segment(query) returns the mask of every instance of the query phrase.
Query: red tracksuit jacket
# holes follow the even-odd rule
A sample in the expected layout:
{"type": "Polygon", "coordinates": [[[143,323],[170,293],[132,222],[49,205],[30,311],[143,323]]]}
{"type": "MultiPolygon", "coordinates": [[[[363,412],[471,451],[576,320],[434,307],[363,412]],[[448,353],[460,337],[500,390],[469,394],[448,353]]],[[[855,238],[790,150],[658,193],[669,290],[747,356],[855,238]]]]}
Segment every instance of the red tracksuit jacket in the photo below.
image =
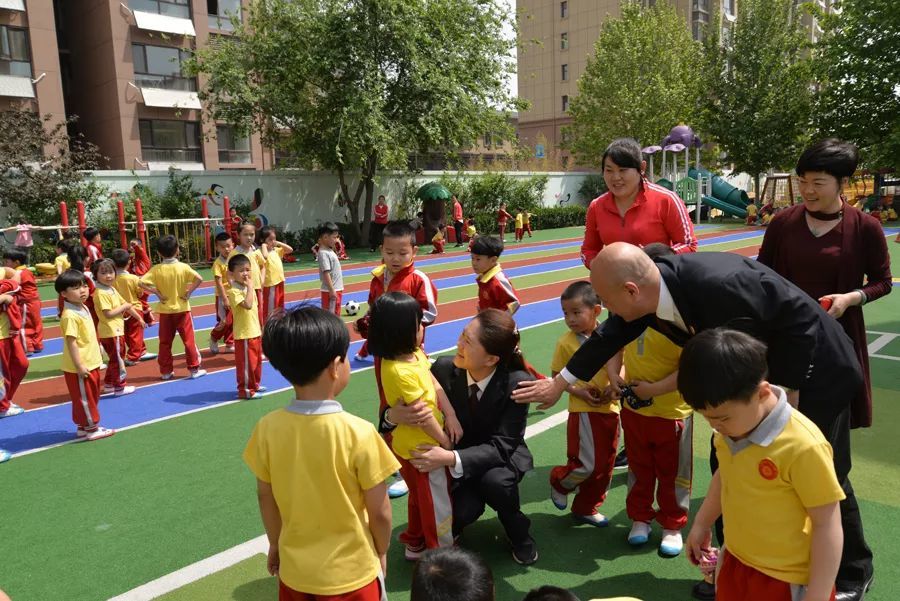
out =
{"type": "Polygon", "coordinates": [[[425,326],[431,325],[437,318],[437,289],[425,273],[416,269],[413,263],[393,275],[385,286],[385,265],[378,266],[372,272],[373,278],[371,282],[368,302],[370,308],[378,298],[386,292],[403,292],[416,299],[422,308],[423,312],[423,317],[422,321],[425,326]]]}
{"type": "Polygon", "coordinates": [[[518,294],[499,264],[476,278],[479,291],[477,308],[479,312],[489,308],[494,308],[514,314],[518,309],[520,305],[518,294]]]}

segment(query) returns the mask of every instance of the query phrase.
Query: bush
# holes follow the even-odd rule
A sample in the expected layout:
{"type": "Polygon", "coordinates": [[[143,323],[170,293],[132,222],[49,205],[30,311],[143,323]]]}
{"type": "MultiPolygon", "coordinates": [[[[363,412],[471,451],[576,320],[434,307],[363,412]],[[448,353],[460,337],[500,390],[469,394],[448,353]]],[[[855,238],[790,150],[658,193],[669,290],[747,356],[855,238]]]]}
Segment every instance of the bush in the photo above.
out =
{"type": "Polygon", "coordinates": [[[584,178],[579,188],[578,192],[581,198],[586,205],[596,198],[603,194],[608,190],[603,176],[598,174],[590,174],[584,178]]]}
{"type": "Polygon", "coordinates": [[[578,226],[584,227],[586,220],[587,207],[576,205],[575,206],[555,207],[545,207],[539,208],[533,211],[532,222],[532,226],[537,229],[547,229],[578,226]]]}

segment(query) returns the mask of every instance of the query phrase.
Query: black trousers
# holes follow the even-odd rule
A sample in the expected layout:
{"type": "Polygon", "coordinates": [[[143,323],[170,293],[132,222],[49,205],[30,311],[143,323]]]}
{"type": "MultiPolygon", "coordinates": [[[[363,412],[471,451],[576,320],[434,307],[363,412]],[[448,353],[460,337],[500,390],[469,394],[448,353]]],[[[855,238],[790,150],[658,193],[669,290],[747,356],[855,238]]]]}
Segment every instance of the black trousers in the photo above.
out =
{"type": "Polygon", "coordinates": [[[533,542],[530,533],[530,520],[521,512],[518,485],[521,479],[513,469],[504,466],[490,469],[480,477],[467,478],[456,482],[452,491],[453,511],[453,529],[455,537],[462,533],[464,528],[478,520],[485,510],[486,504],[496,511],[510,541],[515,548],[533,542]]]}
{"type": "Polygon", "coordinates": [[[382,224],[371,222],[370,225],[369,238],[370,250],[375,250],[382,242],[384,229],[386,224],[382,224]]]}
{"type": "Polygon", "coordinates": [[[463,238],[463,227],[464,223],[460,220],[456,220],[453,225],[455,230],[456,242],[457,245],[461,245],[463,238]]]}
{"type": "MultiPolygon", "coordinates": [[[[823,402],[804,404],[804,391],[801,390],[800,410],[818,426],[832,447],[837,478],[846,496],[840,503],[841,519],[844,537],[841,561],[836,579],[838,583],[853,584],[862,583],[873,571],[873,554],[864,537],[863,526],[858,503],[848,476],[851,468],[850,441],[850,411],[848,405],[836,414],[827,410],[829,404],[823,397],[808,393],[805,397],[823,402]]],[[[722,519],[716,521],[716,535],[720,544],[725,542],[722,519]]],[[[709,460],[711,472],[715,473],[719,466],[714,445],[709,460]]],[[[852,397],[844,395],[845,400],[852,397]]]]}

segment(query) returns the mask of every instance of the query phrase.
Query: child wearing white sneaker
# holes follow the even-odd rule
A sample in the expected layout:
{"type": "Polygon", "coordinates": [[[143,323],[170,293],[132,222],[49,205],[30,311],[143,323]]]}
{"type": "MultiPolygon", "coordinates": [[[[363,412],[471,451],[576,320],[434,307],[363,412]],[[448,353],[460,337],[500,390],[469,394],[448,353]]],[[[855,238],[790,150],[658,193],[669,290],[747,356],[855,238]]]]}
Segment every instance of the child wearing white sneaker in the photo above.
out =
{"type": "Polygon", "coordinates": [[[99,320],[97,331],[101,347],[105,350],[109,360],[104,381],[103,394],[114,393],[117,397],[135,392],[135,387],[126,385],[126,369],[125,360],[126,354],[124,314],[128,313],[142,329],[147,327],[141,315],[131,304],[127,302],[114,286],[116,276],[116,268],[113,260],[104,258],[94,262],[91,267],[96,286],[92,295],[99,320]]]}
{"type": "MultiPolygon", "coordinates": [[[[572,515],[577,522],[602,527],[609,525],[607,518],[596,510],[605,499],[612,475],[618,442],[620,404],[606,396],[607,382],[606,374],[601,369],[590,382],[569,385],[569,410],[567,430],[567,464],[552,468],[550,475],[551,500],[558,509],[563,510],[567,505],[567,495],[577,490],[572,506],[572,515]]],[[[597,319],[601,311],[600,300],[588,281],[579,281],[569,285],[561,296],[561,304],[566,324],[570,330],[558,340],[551,367],[554,376],[562,370],[570,359],[598,326],[597,319]]]]}
{"type": "Polygon", "coordinates": [[[139,277],[127,271],[131,258],[129,252],[124,249],[116,249],[110,254],[116,268],[116,274],[112,287],[118,291],[124,301],[131,304],[141,315],[141,320],[136,320],[129,315],[124,317],[124,337],[127,350],[124,362],[126,366],[132,366],[141,361],[148,361],[156,358],[157,354],[148,352],[144,339],[144,330],[150,324],[146,321],[150,315],[149,308],[144,312],[143,290],[141,290],[139,277]]]}
{"type": "Polygon", "coordinates": [[[101,427],[98,407],[100,392],[100,367],[102,363],[101,354],[92,317],[85,304],[89,296],[88,281],[81,271],[69,270],[57,277],[54,285],[57,293],[61,294],[65,302],[60,322],[60,329],[64,342],[62,358],[62,369],[72,403],[72,417],[77,427],[76,436],[80,439],[92,441],[113,435],[116,431],[101,427]]]}
{"type": "Polygon", "coordinates": [[[191,380],[206,375],[206,371],[200,368],[201,360],[196,343],[189,300],[192,293],[203,281],[201,276],[189,266],[178,261],[179,245],[175,236],[167,235],[159,238],[157,242],[158,252],[162,258],[162,262],[153,266],[141,279],[140,286],[145,290],[158,297],[157,310],[159,317],[159,353],[157,358],[162,380],[170,380],[173,376],[172,344],[177,330],[184,344],[187,363],[191,380]]]}
{"type": "Polygon", "coordinates": [[[0,419],[22,414],[24,409],[12,401],[17,388],[26,375],[29,364],[19,333],[20,328],[23,327],[21,311],[14,295],[19,289],[19,284],[12,269],[0,267],[0,419]]]}
{"type": "Polygon", "coordinates": [[[238,397],[242,399],[250,399],[261,398],[263,389],[260,385],[262,364],[261,329],[257,304],[258,300],[252,285],[251,259],[243,254],[235,254],[228,261],[228,274],[230,282],[228,298],[232,311],[238,397]]]}
{"type": "Polygon", "coordinates": [[[215,236],[215,247],[218,254],[212,265],[212,272],[214,280],[215,296],[216,326],[210,331],[210,341],[209,350],[214,355],[219,354],[219,341],[224,340],[227,350],[234,351],[233,323],[233,317],[228,299],[228,291],[230,287],[228,276],[228,260],[234,247],[233,242],[229,234],[223,231],[215,236]]]}

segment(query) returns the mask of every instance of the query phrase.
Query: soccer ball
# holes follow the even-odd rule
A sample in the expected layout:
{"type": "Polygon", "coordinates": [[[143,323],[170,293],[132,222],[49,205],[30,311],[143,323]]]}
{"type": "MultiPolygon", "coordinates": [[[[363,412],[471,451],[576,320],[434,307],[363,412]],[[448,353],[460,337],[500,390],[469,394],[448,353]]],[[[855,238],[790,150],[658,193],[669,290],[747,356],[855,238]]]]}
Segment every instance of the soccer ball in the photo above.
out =
{"type": "Polygon", "coordinates": [[[348,316],[354,316],[358,314],[360,307],[359,303],[351,300],[345,304],[345,311],[348,316]]]}

